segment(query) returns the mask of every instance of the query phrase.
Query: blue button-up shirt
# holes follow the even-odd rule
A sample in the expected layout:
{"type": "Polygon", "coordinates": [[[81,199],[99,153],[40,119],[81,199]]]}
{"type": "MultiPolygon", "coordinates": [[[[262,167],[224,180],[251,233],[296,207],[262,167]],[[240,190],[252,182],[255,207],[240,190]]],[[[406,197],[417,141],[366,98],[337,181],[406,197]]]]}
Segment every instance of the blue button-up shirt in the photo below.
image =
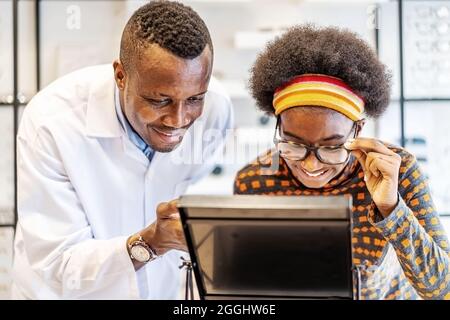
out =
{"type": "Polygon", "coordinates": [[[141,150],[150,161],[152,160],[154,154],[154,150],[146,143],[132,127],[129,122],[124,115],[120,103],[119,94],[119,90],[116,86],[115,91],[115,106],[118,119],[121,125],[128,137],[133,143],[135,145],[141,150]]]}

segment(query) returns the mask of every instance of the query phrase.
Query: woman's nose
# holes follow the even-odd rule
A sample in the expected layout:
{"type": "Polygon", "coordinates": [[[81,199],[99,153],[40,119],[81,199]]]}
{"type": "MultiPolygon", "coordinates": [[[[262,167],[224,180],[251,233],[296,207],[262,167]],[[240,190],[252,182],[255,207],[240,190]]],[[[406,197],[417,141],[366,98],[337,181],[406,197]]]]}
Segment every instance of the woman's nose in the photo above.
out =
{"type": "Polygon", "coordinates": [[[323,165],[322,164],[317,158],[315,154],[311,151],[307,157],[301,162],[302,167],[306,170],[310,172],[314,172],[321,169],[323,165]]]}

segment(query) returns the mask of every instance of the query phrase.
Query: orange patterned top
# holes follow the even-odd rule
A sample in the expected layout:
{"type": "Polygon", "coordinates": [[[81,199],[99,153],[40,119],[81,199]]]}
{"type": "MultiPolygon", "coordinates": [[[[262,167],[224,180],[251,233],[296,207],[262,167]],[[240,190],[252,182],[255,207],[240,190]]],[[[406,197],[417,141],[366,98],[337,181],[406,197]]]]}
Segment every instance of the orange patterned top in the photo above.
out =
{"type": "Polygon", "coordinates": [[[432,201],[426,179],[413,155],[401,148],[387,145],[392,150],[402,157],[399,180],[399,203],[392,213],[384,220],[378,212],[365,185],[363,171],[357,160],[352,155],[344,171],[320,189],[310,189],[304,186],[293,176],[285,162],[277,153],[270,151],[239,171],[235,179],[234,192],[238,194],[271,195],[289,195],[293,196],[310,195],[336,195],[351,194],[353,201],[353,235],[352,240],[354,264],[359,266],[361,271],[361,299],[450,299],[450,262],[448,240],[432,201]],[[271,168],[276,161],[280,161],[278,167],[271,168]]]}

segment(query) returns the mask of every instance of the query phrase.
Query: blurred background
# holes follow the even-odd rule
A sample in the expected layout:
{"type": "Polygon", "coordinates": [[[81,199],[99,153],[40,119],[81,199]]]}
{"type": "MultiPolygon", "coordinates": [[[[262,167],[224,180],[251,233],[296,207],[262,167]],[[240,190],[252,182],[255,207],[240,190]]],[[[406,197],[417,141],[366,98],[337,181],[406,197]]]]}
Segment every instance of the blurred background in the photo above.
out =
{"type": "MultiPolygon", "coordinates": [[[[429,179],[435,203],[450,233],[450,171],[450,1],[374,1],[356,0],[352,1],[326,0],[197,0],[182,2],[191,6],[202,16],[210,30],[215,48],[215,61],[213,74],[226,88],[232,100],[236,118],[235,135],[238,144],[246,147],[248,151],[242,157],[219,163],[209,177],[190,187],[187,193],[210,194],[231,194],[234,176],[238,169],[271,146],[274,126],[274,120],[257,111],[246,87],[250,67],[266,43],[291,25],[308,22],[323,26],[332,25],[347,28],[357,33],[370,44],[392,71],[393,79],[392,102],[384,116],[377,121],[369,121],[362,135],[375,137],[403,146],[416,155],[429,179]]],[[[0,0],[0,228],[0,298],[8,298],[14,229],[16,218],[16,177],[14,169],[15,155],[15,135],[22,110],[37,91],[64,74],[89,65],[112,63],[118,56],[121,32],[132,12],[147,1],[118,1],[0,0]]]]}

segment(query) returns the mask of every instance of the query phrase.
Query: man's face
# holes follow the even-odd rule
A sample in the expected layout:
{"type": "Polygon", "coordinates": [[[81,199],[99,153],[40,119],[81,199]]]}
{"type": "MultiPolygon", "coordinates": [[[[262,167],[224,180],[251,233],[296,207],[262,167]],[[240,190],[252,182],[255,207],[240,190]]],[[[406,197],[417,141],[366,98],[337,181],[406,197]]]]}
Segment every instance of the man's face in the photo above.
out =
{"type": "Polygon", "coordinates": [[[139,58],[132,61],[132,65],[125,70],[120,62],[114,62],[115,78],[120,94],[120,101],[123,112],[133,128],[152,149],[159,152],[170,152],[178,146],[187,130],[202,113],[205,96],[210,78],[212,66],[212,56],[208,45],[201,55],[191,60],[179,58],[158,45],[154,44],[143,50],[139,58]]]}

